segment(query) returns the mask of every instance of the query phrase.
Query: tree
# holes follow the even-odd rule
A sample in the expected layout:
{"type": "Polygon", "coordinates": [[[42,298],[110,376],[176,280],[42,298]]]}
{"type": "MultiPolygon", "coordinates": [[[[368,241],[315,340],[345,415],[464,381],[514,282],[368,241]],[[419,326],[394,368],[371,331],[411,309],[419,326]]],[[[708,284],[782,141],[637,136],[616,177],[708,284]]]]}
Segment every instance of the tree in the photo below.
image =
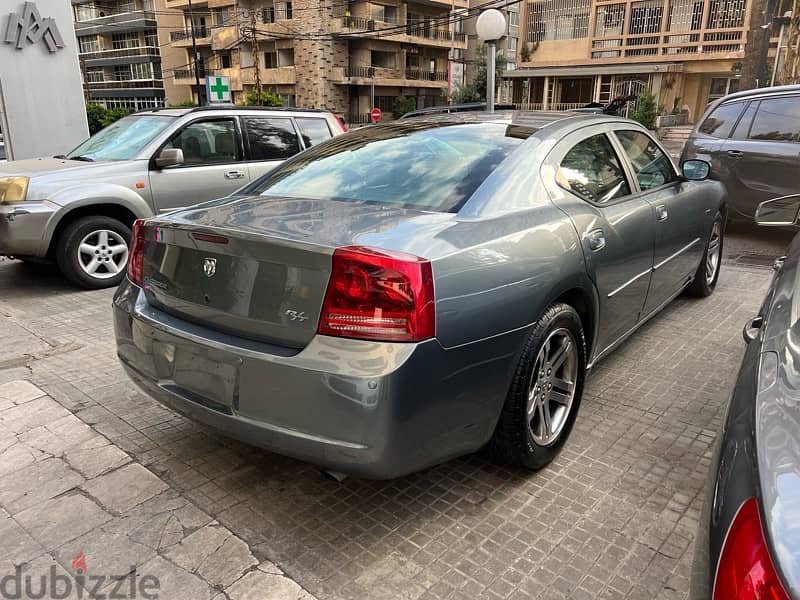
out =
{"type": "Polygon", "coordinates": [[[403,96],[399,96],[394,99],[392,107],[393,117],[398,118],[404,114],[416,109],[416,98],[403,96]]]}
{"type": "Polygon", "coordinates": [[[641,93],[637,101],[636,107],[630,117],[652,131],[656,126],[656,119],[658,115],[658,110],[654,94],[648,89],[641,93]]]}
{"type": "MultiPolygon", "coordinates": [[[[487,91],[488,66],[486,45],[481,45],[478,49],[478,54],[475,63],[475,74],[471,81],[465,85],[458,85],[453,95],[453,103],[479,102],[486,101],[487,91]]],[[[508,60],[503,56],[496,56],[496,64],[495,85],[499,81],[505,71],[508,60]]]]}
{"type": "Polygon", "coordinates": [[[101,105],[96,103],[90,103],[86,105],[87,119],[90,133],[92,135],[123,117],[131,113],[131,109],[120,107],[112,109],[107,109],[101,105]]]}
{"type": "Polygon", "coordinates": [[[278,107],[283,106],[283,101],[278,95],[267,90],[262,90],[261,95],[261,103],[258,102],[258,96],[255,89],[250,89],[245,95],[245,99],[244,106],[267,106],[278,107]]]}

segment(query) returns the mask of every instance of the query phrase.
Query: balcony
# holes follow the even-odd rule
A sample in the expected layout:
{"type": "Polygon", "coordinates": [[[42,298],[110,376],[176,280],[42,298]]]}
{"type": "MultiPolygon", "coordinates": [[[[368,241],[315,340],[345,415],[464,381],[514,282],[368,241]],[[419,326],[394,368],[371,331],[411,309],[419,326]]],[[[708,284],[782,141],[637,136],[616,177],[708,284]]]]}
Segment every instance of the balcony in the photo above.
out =
{"type": "MultiPolygon", "coordinates": [[[[194,69],[179,69],[173,71],[173,80],[176,85],[195,85],[196,82],[194,73],[194,69]]],[[[205,86],[205,71],[200,71],[200,84],[205,86]]]]}
{"type": "Polygon", "coordinates": [[[77,22],[75,24],[75,32],[76,36],[83,36],[114,33],[122,33],[132,31],[138,31],[144,29],[155,29],[157,26],[156,16],[155,12],[139,10],[141,11],[122,12],[109,14],[88,20],[77,22]]]}
{"type": "Polygon", "coordinates": [[[144,46],[140,47],[116,49],[95,51],[91,52],[81,52],[80,55],[87,67],[106,66],[121,64],[126,64],[140,61],[131,61],[130,58],[151,57],[155,59],[160,56],[160,49],[155,46],[144,46]]]}
{"type": "MultiPolygon", "coordinates": [[[[262,68],[260,74],[261,85],[294,85],[296,82],[296,75],[295,66],[282,66],[284,67],[270,68],[266,69],[262,68]]],[[[243,85],[255,85],[255,72],[254,68],[250,67],[242,69],[241,80],[243,85]]]]}
{"type": "Polygon", "coordinates": [[[431,72],[409,67],[403,68],[395,68],[351,66],[349,67],[337,67],[331,70],[331,80],[338,84],[349,85],[368,85],[372,84],[384,86],[419,87],[441,88],[446,86],[447,80],[447,73],[443,71],[431,72]]]}
{"type": "Polygon", "coordinates": [[[453,32],[415,23],[392,23],[377,21],[363,17],[345,16],[335,19],[332,28],[334,33],[348,37],[371,38],[370,33],[379,34],[382,39],[407,43],[445,48],[455,47],[456,48],[467,49],[467,39],[466,34],[453,32]]]}
{"type": "Polygon", "coordinates": [[[728,29],[706,30],[680,32],[662,32],[591,38],[591,57],[594,62],[608,61],[614,62],[622,58],[632,58],[638,60],[662,60],[666,57],[678,57],[682,60],[691,59],[728,58],[743,58],[746,37],[744,28],[732,28],[728,29]]]}
{"type": "Polygon", "coordinates": [[[115,90],[138,89],[163,89],[163,80],[159,79],[137,79],[135,80],[115,80],[87,81],[85,85],[91,90],[115,90]]]}
{"type": "MultiPolygon", "coordinates": [[[[191,47],[192,43],[192,33],[191,28],[183,31],[170,31],[170,41],[172,46],[177,47],[191,47]]],[[[197,27],[195,30],[195,43],[199,46],[211,46],[211,30],[207,27],[197,27]]]]}

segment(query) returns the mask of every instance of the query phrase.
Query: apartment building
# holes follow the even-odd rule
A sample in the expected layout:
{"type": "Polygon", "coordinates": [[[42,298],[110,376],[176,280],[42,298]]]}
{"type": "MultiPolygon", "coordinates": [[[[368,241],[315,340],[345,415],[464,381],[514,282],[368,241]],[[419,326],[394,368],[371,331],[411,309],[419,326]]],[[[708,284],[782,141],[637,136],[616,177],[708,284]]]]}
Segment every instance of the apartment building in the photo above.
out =
{"type": "MultiPolygon", "coordinates": [[[[497,56],[505,58],[505,72],[516,70],[520,36],[520,4],[511,0],[499,0],[495,7],[505,15],[506,21],[506,34],[496,42],[497,56]]],[[[476,24],[477,19],[472,18],[465,21],[465,31],[468,42],[468,48],[463,57],[466,65],[467,81],[475,75],[475,67],[479,54],[479,48],[485,43],[477,37],[476,24]]],[[[510,79],[503,78],[498,80],[498,88],[497,101],[502,103],[511,102],[512,84],[510,79]]],[[[486,0],[469,0],[470,8],[476,10],[479,6],[485,8],[486,0]]]]}
{"type": "MultiPolygon", "coordinates": [[[[191,62],[192,27],[200,57],[200,96],[204,95],[205,75],[230,76],[235,103],[240,101],[259,79],[263,89],[279,94],[288,106],[329,109],[343,115],[352,123],[367,122],[373,103],[390,119],[393,114],[395,99],[400,96],[414,98],[417,108],[445,103],[448,80],[448,60],[452,51],[466,51],[467,42],[459,21],[451,17],[454,10],[466,10],[468,0],[392,0],[319,3],[315,0],[221,0],[193,1],[191,12],[187,0],[166,0],[167,9],[182,10],[183,28],[169,33],[173,48],[185,50],[185,63],[191,62]]],[[[193,66],[174,71],[174,84],[185,86],[196,98],[198,93],[193,66]]]]}
{"type": "Polygon", "coordinates": [[[507,74],[512,86],[512,101],[525,108],[566,110],[593,102],[606,102],[617,96],[640,93],[645,88],[652,89],[664,113],[684,112],[691,123],[699,117],[709,102],[739,89],[740,75],[751,17],[750,0],[534,0],[521,3],[521,36],[518,52],[518,69],[507,74]]]}
{"type": "Polygon", "coordinates": [[[88,101],[101,104],[107,108],[127,107],[134,110],[164,106],[167,96],[174,103],[191,98],[184,87],[176,87],[169,76],[164,73],[164,62],[182,60],[185,53],[171,48],[166,28],[182,26],[182,15],[172,16],[164,10],[165,0],[71,0],[85,92],[88,101]]]}

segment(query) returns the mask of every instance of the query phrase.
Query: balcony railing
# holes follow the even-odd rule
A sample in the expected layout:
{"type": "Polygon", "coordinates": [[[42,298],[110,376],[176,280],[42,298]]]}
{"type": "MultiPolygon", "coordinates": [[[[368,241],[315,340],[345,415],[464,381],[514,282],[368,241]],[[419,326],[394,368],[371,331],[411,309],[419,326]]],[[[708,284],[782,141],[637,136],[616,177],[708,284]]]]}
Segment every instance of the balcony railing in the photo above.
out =
{"type": "MultiPolygon", "coordinates": [[[[175,82],[176,81],[189,81],[194,82],[195,80],[194,69],[180,69],[173,72],[175,82]]],[[[199,77],[204,78],[206,74],[204,70],[201,69],[199,72],[199,77]]]]}
{"type": "Polygon", "coordinates": [[[602,59],[626,57],[657,57],[674,55],[703,57],[709,55],[739,53],[744,51],[745,35],[743,27],[734,29],[707,30],[680,32],[675,31],[667,32],[613,36],[592,39],[591,58],[602,59]]]}
{"type": "MultiPolygon", "coordinates": [[[[396,29],[392,29],[388,34],[397,35],[408,35],[408,36],[445,42],[453,41],[465,43],[467,38],[465,33],[452,32],[448,30],[437,29],[418,23],[398,23],[401,27],[395,25],[396,29]]],[[[369,18],[352,16],[345,16],[341,18],[342,28],[358,32],[380,31],[388,28],[381,23],[369,18]]]]}
{"type": "Polygon", "coordinates": [[[140,47],[92,51],[78,53],[82,58],[86,60],[119,58],[130,57],[147,56],[160,55],[160,48],[156,46],[142,46],[140,47]]]}
{"type": "MultiPolygon", "coordinates": [[[[546,110],[559,111],[568,111],[584,107],[587,103],[549,103],[549,104],[546,110]]],[[[513,105],[515,110],[532,111],[545,110],[544,103],[515,103],[513,105]]]]}
{"type": "Polygon", "coordinates": [[[442,72],[438,71],[434,72],[416,69],[405,69],[405,78],[413,80],[439,81],[446,82],[448,79],[447,72],[442,72]]]}
{"type": "Polygon", "coordinates": [[[143,88],[163,88],[163,80],[159,79],[137,79],[135,80],[114,80],[92,81],[87,81],[86,84],[90,89],[120,89],[143,88]]]}
{"type": "MultiPolygon", "coordinates": [[[[191,29],[183,31],[174,31],[170,32],[170,41],[174,43],[182,41],[191,40],[192,34],[191,29]]],[[[210,37],[210,32],[208,28],[204,27],[199,27],[195,29],[195,35],[196,39],[204,39],[210,37]]]]}
{"type": "Polygon", "coordinates": [[[344,68],[344,77],[372,78],[376,76],[376,67],[353,67],[349,66],[344,68]]]}

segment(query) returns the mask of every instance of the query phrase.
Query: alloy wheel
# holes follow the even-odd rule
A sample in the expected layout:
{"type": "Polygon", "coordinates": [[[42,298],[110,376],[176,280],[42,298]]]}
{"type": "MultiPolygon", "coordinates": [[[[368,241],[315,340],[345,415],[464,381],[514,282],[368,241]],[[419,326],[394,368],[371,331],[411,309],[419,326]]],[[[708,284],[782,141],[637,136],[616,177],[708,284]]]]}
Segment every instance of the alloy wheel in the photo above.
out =
{"type": "Polygon", "coordinates": [[[128,246],[122,235],[110,230],[98,230],[90,233],[84,237],[78,247],[78,262],[82,270],[91,277],[98,279],[108,279],[116,276],[126,267],[128,256],[128,246]]]}
{"type": "Polygon", "coordinates": [[[710,285],[714,282],[720,262],[721,238],[721,222],[715,221],[713,226],[706,253],[705,270],[706,282],[710,285]]]}
{"type": "Polygon", "coordinates": [[[528,393],[527,410],[527,422],[533,441],[540,446],[546,446],[557,440],[568,419],[575,393],[578,370],[578,353],[575,339],[568,329],[561,328],[550,333],[541,347],[536,359],[528,393]]]}

